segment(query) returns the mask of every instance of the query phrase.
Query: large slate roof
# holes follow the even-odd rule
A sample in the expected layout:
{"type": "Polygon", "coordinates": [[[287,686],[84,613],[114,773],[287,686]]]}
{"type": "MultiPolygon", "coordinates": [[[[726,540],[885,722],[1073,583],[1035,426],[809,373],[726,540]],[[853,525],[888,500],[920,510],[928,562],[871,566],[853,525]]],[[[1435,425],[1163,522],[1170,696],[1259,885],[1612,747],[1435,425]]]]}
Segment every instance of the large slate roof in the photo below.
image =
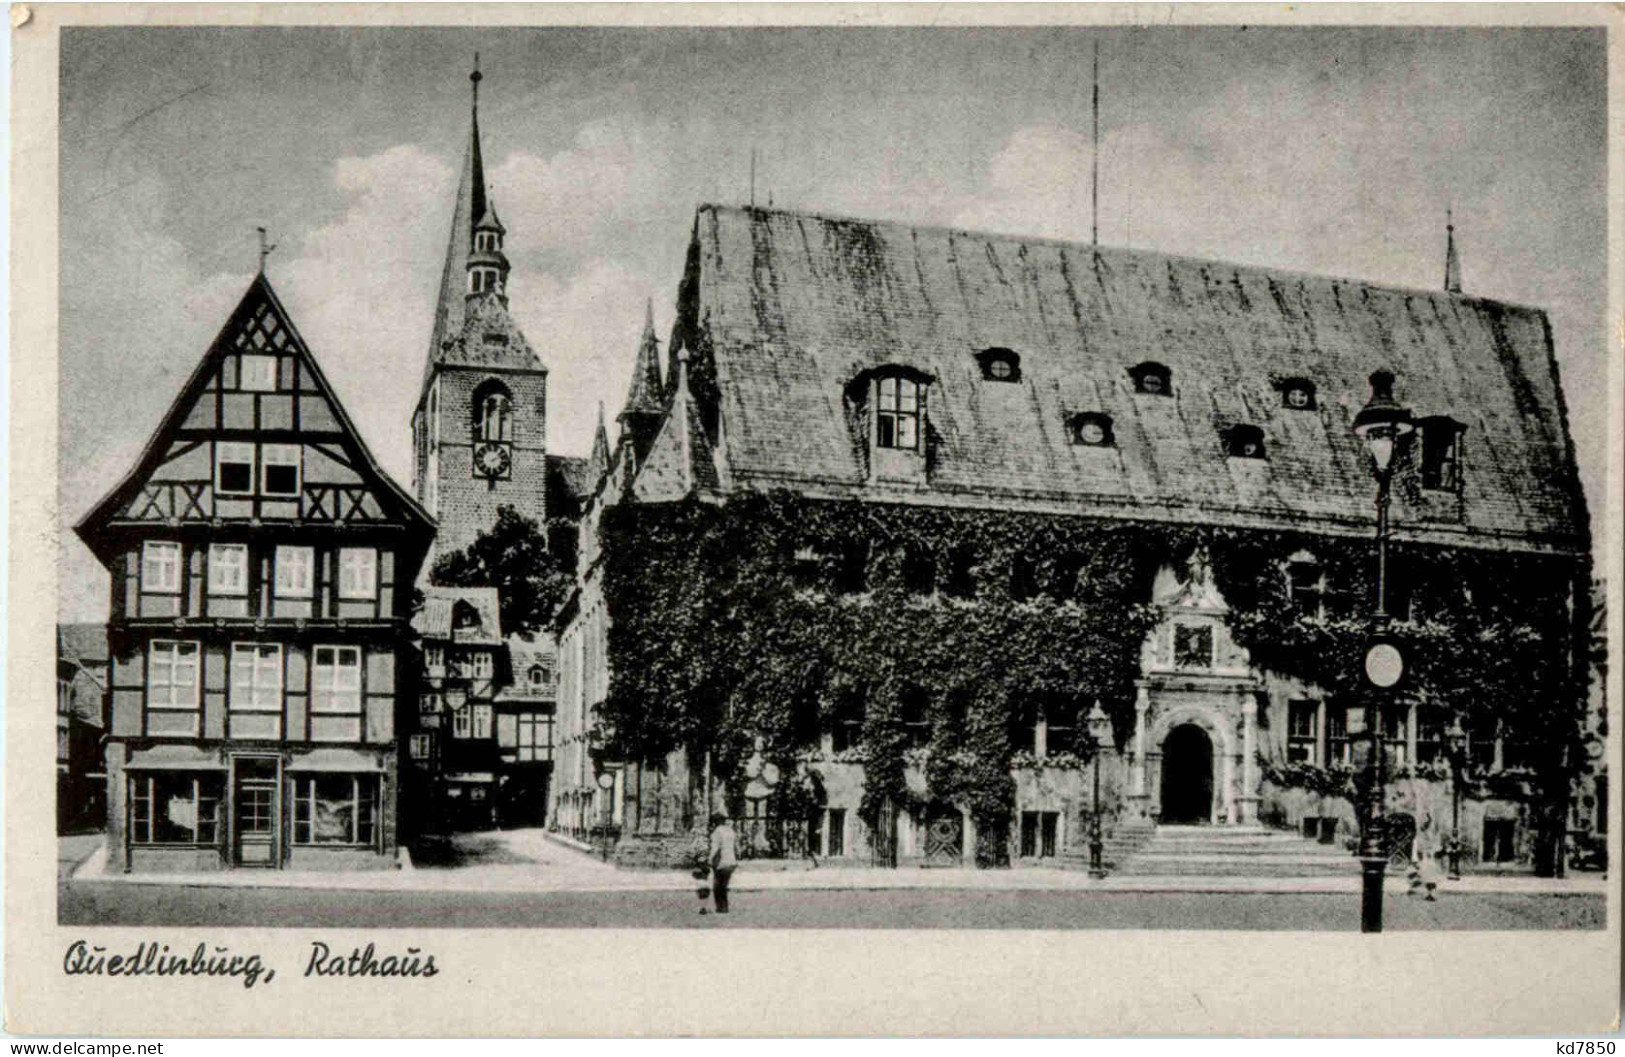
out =
{"type": "Polygon", "coordinates": [[[692,330],[678,339],[710,347],[726,465],[737,484],[884,497],[884,487],[866,483],[862,441],[843,392],[865,368],[902,363],[932,375],[927,412],[934,445],[929,487],[922,493],[893,487],[898,500],[1066,509],[1115,516],[1307,527],[1346,532],[1370,531],[1374,485],[1350,421],[1369,396],[1368,375],[1383,368],[1399,376],[1395,394],[1418,415],[1449,415],[1464,424],[1460,502],[1407,505],[1405,490],[1395,488],[1397,532],[1511,546],[1583,550],[1586,530],[1546,315],[1537,309],[1439,291],[1409,290],[1149,252],[759,209],[702,206],[697,214],[680,315],[692,330]],[[1117,444],[1106,449],[1074,446],[1065,423],[1080,411],[1110,414],[1117,444]],[[1262,427],[1269,461],[1226,459],[1218,431],[1236,423],[1262,427]],[[1005,346],[1020,355],[1020,383],[985,382],[974,353],[1005,346]],[[1171,368],[1173,399],[1135,392],[1128,368],[1152,360],[1171,368]],[[1315,383],[1319,407],[1308,411],[1283,408],[1278,384],[1299,375],[1315,383]]]}

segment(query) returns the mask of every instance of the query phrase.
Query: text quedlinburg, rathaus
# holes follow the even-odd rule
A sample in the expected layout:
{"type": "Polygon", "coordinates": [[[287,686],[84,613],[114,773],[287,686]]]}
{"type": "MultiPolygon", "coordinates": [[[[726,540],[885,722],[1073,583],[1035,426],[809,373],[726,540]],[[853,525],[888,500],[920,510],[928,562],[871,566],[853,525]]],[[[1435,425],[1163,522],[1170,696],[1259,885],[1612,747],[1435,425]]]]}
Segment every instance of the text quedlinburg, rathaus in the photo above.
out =
{"type": "MultiPolygon", "coordinates": [[[[228,947],[198,943],[188,955],[171,952],[170,945],[142,941],[132,954],[107,954],[107,948],[76,939],[66,950],[63,965],[66,975],[135,976],[212,976],[242,979],[246,990],[262,980],[268,984],[275,979],[276,970],[267,966],[259,954],[232,954],[228,947]]],[[[305,977],[433,977],[440,973],[433,954],[424,954],[420,948],[408,947],[404,955],[389,954],[379,958],[374,943],[352,949],[348,955],[334,953],[327,944],[313,940],[304,971],[305,977]]]]}

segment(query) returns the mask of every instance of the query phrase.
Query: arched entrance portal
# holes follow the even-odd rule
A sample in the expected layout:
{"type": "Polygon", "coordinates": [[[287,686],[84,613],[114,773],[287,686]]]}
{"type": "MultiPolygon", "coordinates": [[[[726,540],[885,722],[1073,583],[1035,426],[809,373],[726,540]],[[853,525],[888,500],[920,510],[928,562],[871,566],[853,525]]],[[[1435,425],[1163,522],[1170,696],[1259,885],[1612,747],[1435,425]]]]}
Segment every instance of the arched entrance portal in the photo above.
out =
{"type": "Polygon", "coordinates": [[[1214,776],[1213,771],[1213,745],[1208,733],[1195,723],[1186,723],[1171,729],[1163,744],[1161,775],[1161,821],[1167,823],[1208,823],[1212,816],[1214,776]]]}

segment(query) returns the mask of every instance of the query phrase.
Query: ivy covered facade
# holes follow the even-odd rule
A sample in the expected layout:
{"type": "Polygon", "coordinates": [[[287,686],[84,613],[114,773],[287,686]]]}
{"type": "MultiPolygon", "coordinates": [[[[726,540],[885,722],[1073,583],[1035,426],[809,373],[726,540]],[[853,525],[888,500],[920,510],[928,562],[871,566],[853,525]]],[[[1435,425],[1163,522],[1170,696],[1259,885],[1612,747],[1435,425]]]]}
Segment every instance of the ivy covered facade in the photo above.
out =
{"type": "Polygon", "coordinates": [[[1408,675],[1377,710],[1388,755],[1387,808],[1439,847],[1459,791],[1467,863],[1556,869],[1585,706],[1589,539],[1543,313],[1445,292],[1403,291],[1157,255],[756,210],[700,209],[664,370],[647,330],[617,446],[602,437],[589,470],[598,483],[583,515],[576,591],[559,616],[559,753],[550,824],[615,840],[623,862],[675,862],[716,810],[739,818],[752,850],[890,864],[912,861],[996,865],[1081,857],[1093,813],[1119,843],[1156,823],[1287,826],[1333,839],[1351,834],[1355,733],[1371,699],[1360,657],[1379,630],[1403,647],[1408,675]],[[1393,371],[1420,424],[1397,458],[1388,622],[1375,617],[1374,483],[1349,424],[1377,370],[1393,371]],[[1462,780],[1452,775],[1445,731],[1458,723],[1467,733],[1462,780]]]}

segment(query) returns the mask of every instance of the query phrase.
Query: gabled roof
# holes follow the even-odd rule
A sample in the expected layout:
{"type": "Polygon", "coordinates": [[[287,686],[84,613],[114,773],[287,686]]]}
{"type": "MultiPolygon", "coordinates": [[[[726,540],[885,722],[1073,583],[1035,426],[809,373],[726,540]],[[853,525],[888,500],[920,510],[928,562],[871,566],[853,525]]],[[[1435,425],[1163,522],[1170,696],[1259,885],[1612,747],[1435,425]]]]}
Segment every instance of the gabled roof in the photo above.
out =
{"type": "Polygon", "coordinates": [[[532,641],[518,636],[509,636],[506,641],[513,676],[510,684],[501,688],[494,699],[498,702],[539,701],[551,701],[556,694],[554,669],[556,654],[552,639],[544,635],[532,641]],[[529,670],[540,664],[548,673],[546,684],[540,689],[531,688],[529,680],[529,670]]]}
{"type": "Polygon", "coordinates": [[[477,645],[501,645],[499,590],[493,587],[461,587],[429,586],[423,589],[424,605],[412,620],[413,629],[424,639],[444,640],[477,645]],[[472,607],[478,624],[473,628],[458,629],[456,617],[460,604],[472,607]]]}
{"type": "Polygon", "coordinates": [[[386,515],[416,530],[425,549],[434,529],[434,519],[378,464],[265,275],[260,272],[251,282],[247,290],[161,420],[132,468],[75,526],[76,533],[102,558],[103,529],[125,508],[153,471],[165,459],[171,436],[180,428],[227,356],[240,350],[234,343],[250,330],[249,324],[270,315],[287,338],[281,352],[297,354],[316,395],[326,402],[365,482],[375,488],[386,515]]]}
{"type": "Polygon", "coordinates": [[[1397,396],[1419,415],[1449,415],[1463,423],[1464,487],[1457,513],[1442,518],[1396,489],[1395,522],[1398,533],[1583,551],[1587,534],[1546,316],[1540,310],[1438,291],[1409,290],[1149,252],[769,210],[705,206],[698,211],[679,311],[679,342],[709,357],[715,388],[700,390],[732,480],[744,486],[808,488],[883,499],[887,489],[866,479],[863,438],[846,386],[865,369],[897,364],[928,373],[929,488],[896,496],[911,501],[1071,510],[1117,516],[1370,532],[1374,486],[1350,421],[1369,396],[1368,375],[1383,367],[1398,374],[1397,396]],[[1072,445],[1065,423],[1083,411],[1110,415],[1116,444],[1100,449],[1072,445]],[[1242,423],[1263,429],[1269,460],[1227,459],[1218,431],[1242,423]],[[997,346],[1020,355],[1020,382],[984,381],[974,354],[997,346]],[[1171,369],[1173,398],[1135,393],[1128,369],[1152,360],[1171,369]],[[1318,407],[1285,409],[1277,383],[1299,375],[1316,383],[1318,407]]]}

